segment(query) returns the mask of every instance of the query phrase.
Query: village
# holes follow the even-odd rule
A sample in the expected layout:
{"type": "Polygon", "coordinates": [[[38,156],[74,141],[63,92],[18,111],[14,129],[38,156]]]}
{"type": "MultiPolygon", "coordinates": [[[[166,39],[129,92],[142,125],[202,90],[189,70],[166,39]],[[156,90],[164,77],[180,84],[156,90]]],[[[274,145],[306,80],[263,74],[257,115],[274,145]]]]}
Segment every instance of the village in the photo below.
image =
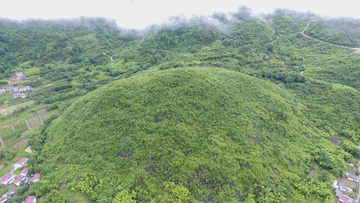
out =
{"type": "MultiPolygon", "coordinates": [[[[40,173],[36,173],[29,176],[27,167],[24,167],[28,159],[26,158],[22,158],[11,166],[12,170],[0,179],[0,188],[8,186],[11,186],[12,189],[0,196],[0,203],[10,202],[12,197],[15,193],[15,188],[22,186],[19,184],[25,184],[30,185],[31,182],[36,182],[40,180],[40,173]]],[[[23,80],[27,78],[23,71],[19,71],[21,72],[17,72],[9,79],[8,86],[0,89],[0,94],[13,93],[10,99],[9,99],[0,105],[0,108],[7,102],[13,99],[23,99],[29,96],[27,92],[35,88],[28,86],[24,86],[20,88],[17,86],[10,85],[13,84],[19,84],[23,80]]],[[[28,196],[24,202],[27,203],[36,203],[36,196],[28,196]]]]}
{"type": "MultiPolygon", "coordinates": [[[[353,189],[349,188],[351,187],[346,186],[346,184],[337,180],[335,180],[333,184],[335,195],[338,199],[339,198],[338,202],[343,203],[352,203],[357,202],[351,198],[350,195],[354,193],[353,189]]],[[[350,173],[346,173],[344,174],[347,178],[347,179],[356,183],[359,183],[359,178],[354,174],[350,173]]]]}
{"type": "MultiPolygon", "coordinates": [[[[26,158],[22,158],[16,163],[12,166],[12,171],[1,178],[0,183],[0,187],[4,187],[13,184],[18,188],[23,180],[23,184],[31,185],[29,184],[32,182],[36,182],[40,180],[40,173],[30,174],[32,175],[28,176],[28,168],[24,167],[26,163],[29,160],[26,158]],[[19,168],[21,171],[18,176],[15,173],[19,168]]],[[[5,194],[0,197],[0,203],[10,202],[11,198],[11,197],[15,192],[15,190],[10,190],[5,194]]],[[[25,203],[35,203],[36,201],[36,197],[34,196],[29,196],[25,199],[25,203]]]]}
{"type": "MultiPolygon", "coordinates": [[[[11,86],[10,86],[0,89],[0,94],[7,93],[14,93],[10,99],[8,100],[15,99],[23,99],[27,97],[27,93],[24,92],[26,92],[35,89],[32,87],[26,86],[20,87],[22,88],[11,86]]],[[[16,72],[14,76],[13,76],[9,79],[9,83],[10,85],[13,81],[18,82],[24,79],[26,79],[26,77],[23,71],[19,72],[16,72]]]]}
{"type": "MultiPolygon", "coordinates": [[[[360,194],[359,186],[359,175],[358,175],[360,171],[360,160],[358,160],[358,165],[356,168],[353,163],[348,163],[347,167],[351,169],[355,169],[356,172],[347,172],[342,175],[343,178],[339,177],[338,179],[333,182],[334,193],[336,197],[337,199],[338,197],[338,203],[358,203],[359,201],[360,194]],[[353,191],[355,190],[359,190],[359,191],[353,191]]],[[[356,147],[360,149],[360,144],[356,147]]],[[[334,144],[338,145],[341,143],[335,143],[334,144]]],[[[331,141],[338,141],[335,139],[331,141]]]]}

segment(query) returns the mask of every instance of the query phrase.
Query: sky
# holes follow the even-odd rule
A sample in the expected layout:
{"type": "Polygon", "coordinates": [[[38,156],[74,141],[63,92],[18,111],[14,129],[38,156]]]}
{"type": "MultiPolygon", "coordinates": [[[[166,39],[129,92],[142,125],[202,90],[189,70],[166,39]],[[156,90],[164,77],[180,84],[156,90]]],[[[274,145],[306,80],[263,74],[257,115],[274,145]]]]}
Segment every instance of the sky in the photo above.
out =
{"type": "Polygon", "coordinates": [[[14,20],[39,19],[62,19],[77,18],[82,16],[89,17],[103,17],[111,19],[115,19],[119,27],[131,29],[142,29],[152,24],[160,24],[167,21],[168,17],[182,15],[188,17],[195,15],[209,16],[216,12],[220,12],[227,13],[236,11],[239,7],[244,5],[252,9],[255,14],[266,13],[272,12],[277,8],[286,8],[302,12],[310,11],[316,14],[332,17],[351,17],[360,19],[360,0],[343,0],[339,1],[333,0],[299,0],[295,1],[287,0],[100,0],[102,1],[65,0],[2,0],[0,8],[0,18],[5,18],[14,20]]]}

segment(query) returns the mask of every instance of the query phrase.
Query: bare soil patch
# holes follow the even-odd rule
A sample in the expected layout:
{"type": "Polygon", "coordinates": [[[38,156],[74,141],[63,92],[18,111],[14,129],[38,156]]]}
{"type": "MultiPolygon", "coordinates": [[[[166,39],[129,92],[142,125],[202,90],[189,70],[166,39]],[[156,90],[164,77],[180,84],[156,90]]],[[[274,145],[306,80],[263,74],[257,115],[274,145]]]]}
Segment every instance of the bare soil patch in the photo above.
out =
{"type": "Polygon", "coordinates": [[[350,187],[351,188],[356,188],[357,187],[357,183],[348,179],[344,178],[337,177],[339,178],[336,179],[340,182],[342,182],[346,184],[346,186],[350,187]]]}
{"type": "Polygon", "coordinates": [[[62,185],[61,183],[60,191],[66,188],[67,184],[68,183],[63,183],[62,185]]]}
{"type": "Polygon", "coordinates": [[[22,103],[12,106],[8,107],[9,108],[0,109],[0,114],[4,115],[5,116],[6,116],[10,114],[15,110],[21,107],[30,106],[36,102],[37,101],[32,100],[22,103]]]}
{"type": "Polygon", "coordinates": [[[43,114],[47,112],[46,108],[44,108],[37,111],[38,116],[39,115],[43,114]]]}
{"type": "Polygon", "coordinates": [[[25,150],[26,152],[31,153],[32,153],[31,147],[29,145],[25,150]]]}
{"type": "Polygon", "coordinates": [[[44,85],[43,89],[46,89],[51,87],[55,85],[54,84],[50,84],[45,86],[44,85]]]}
{"type": "Polygon", "coordinates": [[[307,177],[310,178],[316,179],[316,170],[311,170],[309,174],[308,173],[307,177]]]}
{"type": "Polygon", "coordinates": [[[9,189],[9,191],[12,190],[16,190],[17,188],[17,186],[13,183],[12,183],[9,189]]]}
{"type": "Polygon", "coordinates": [[[18,79],[14,80],[9,80],[10,83],[8,85],[10,86],[14,84],[19,84],[25,79],[18,79]]]}

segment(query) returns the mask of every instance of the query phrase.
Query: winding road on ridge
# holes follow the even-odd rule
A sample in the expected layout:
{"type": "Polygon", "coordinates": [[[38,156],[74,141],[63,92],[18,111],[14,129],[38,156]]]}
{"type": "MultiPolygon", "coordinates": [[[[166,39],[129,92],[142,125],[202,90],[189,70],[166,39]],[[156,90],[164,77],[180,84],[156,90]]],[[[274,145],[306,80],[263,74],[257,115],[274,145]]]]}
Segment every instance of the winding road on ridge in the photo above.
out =
{"type": "Polygon", "coordinates": [[[304,33],[306,29],[307,29],[309,25],[312,21],[312,20],[308,22],[306,27],[305,27],[301,33],[304,37],[310,38],[316,41],[317,41],[331,45],[340,47],[349,49],[354,50],[355,50],[355,53],[360,53],[360,48],[346,47],[348,46],[339,45],[327,42],[324,41],[310,36],[305,34],[306,33],[304,33]]]}

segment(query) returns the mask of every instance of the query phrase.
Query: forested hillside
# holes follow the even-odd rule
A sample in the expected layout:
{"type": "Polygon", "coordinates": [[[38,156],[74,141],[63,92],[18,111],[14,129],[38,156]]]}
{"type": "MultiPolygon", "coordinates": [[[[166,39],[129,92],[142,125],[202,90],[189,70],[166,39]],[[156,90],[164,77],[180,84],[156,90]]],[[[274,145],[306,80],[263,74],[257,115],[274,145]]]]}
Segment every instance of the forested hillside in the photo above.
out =
{"type": "MultiPolygon", "coordinates": [[[[29,77],[18,84],[35,87],[29,95],[32,105],[1,116],[0,121],[4,125],[25,118],[27,114],[43,109],[57,113],[46,118],[43,123],[21,135],[25,137],[33,152],[27,155],[30,174],[41,173],[41,180],[32,184],[29,188],[19,187],[12,202],[20,202],[30,194],[41,198],[39,202],[290,202],[336,202],[332,186],[333,181],[349,171],[348,163],[355,163],[360,157],[360,149],[356,147],[360,140],[360,84],[358,80],[360,65],[360,55],[351,50],[327,44],[302,36],[301,32],[312,19],[306,34],[328,42],[350,46],[358,46],[357,20],[336,19],[328,20],[310,13],[300,13],[288,10],[277,10],[273,13],[256,16],[245,6],[229,16],[217,13],[210,17],[177,20],[163,25],[152,26],[145,31],[119,29],[114,21],[98,18],[82,18],[74,20],[48,21],[33,20],[18,22],[0,19],[0,80],[5,87],[10,76],[21,70],[29,77]],[[343,32],[333,32],[341,23],[343,32]]],[[[11,101],[4,106],[9,107],[20,102],[11,101]]],[[[5,102],[5,95],[0,101],[5,102]]]]}
{"type": "Polygon", "coordinates": [[[336,44],[349,46],[352,47],[360,47],[360,24],[359,20],[350,18],[330,18],[326,19],[321,18],[314,20],[314,23],[312,23],[306,33],[312,36],[322,40],[336,44]]]}

